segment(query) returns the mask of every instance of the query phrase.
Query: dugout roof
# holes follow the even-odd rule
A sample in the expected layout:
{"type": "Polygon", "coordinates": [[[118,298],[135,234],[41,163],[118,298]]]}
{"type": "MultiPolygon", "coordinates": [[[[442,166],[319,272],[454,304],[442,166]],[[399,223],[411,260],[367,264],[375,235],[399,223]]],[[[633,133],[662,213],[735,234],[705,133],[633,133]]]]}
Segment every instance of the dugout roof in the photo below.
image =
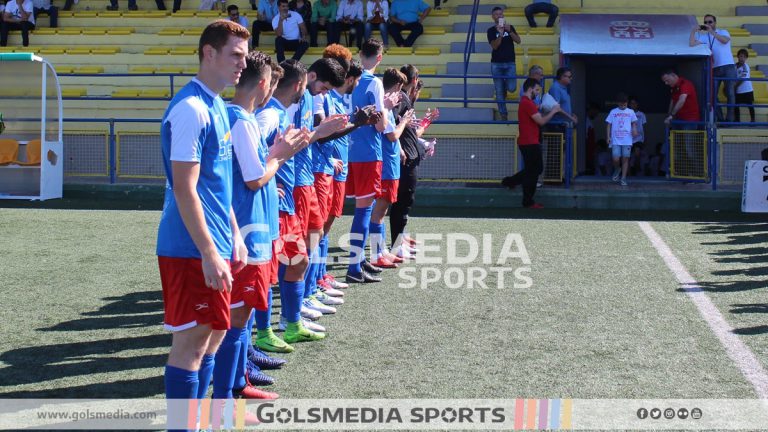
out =
{"type": "Polygon", "coordinates": [[[694,16],[686,15],[594,14],[571,14],[561,16],[561,37],[560,46],[561,54],[568,55],[631,55],[654,56],[710,56],[710,49],[704,45],[689,47],[689,37],[691,29],[698,23],[694,16]]]}

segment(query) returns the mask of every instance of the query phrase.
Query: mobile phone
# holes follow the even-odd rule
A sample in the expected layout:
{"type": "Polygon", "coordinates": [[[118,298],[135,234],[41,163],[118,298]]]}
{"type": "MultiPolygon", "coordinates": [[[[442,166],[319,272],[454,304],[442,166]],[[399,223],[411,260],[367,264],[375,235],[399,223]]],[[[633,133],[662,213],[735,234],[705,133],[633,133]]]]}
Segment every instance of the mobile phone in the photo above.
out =
{"type": "Polygon", "coordinates": [[[707,31],[708,31],[708,26],[704,25],[701,25],[699,26],[700,30],[707,31]]]}
{"type": "Polygon", "coordinates": [[[498,25],[503,27],[505,24],[505,19],[503,18],[499,18],[498,23],[498,25]]]}

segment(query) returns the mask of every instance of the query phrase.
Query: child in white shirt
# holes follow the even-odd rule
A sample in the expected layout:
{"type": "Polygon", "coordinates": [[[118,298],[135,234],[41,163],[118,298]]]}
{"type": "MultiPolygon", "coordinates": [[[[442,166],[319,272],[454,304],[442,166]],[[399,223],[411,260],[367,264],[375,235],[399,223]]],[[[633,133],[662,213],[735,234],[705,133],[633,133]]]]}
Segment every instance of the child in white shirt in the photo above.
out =
{"type": "Polygon", "coordinates": [[[638,136],[637,127],[637,117],[634,111],[628,108],[628,99],[627,95],[620,92],[617,96],[618,107],[611,111],[606,119],[606,127],[607,141],[609,146],[612,150],[614,169],[613,182],[620,181],[621,186],[628,186],[626,179],[628,168],[628,162],[631,152],[634,137],[638,136]],[[621,161],[621,171],[619,171],[619,164],[621,161]]]}
{"type": "MultiPolygon", "coordinates": [[[[737,71],[737,75],[740,80],[736,82],[736,104],[740,104],[751,105],[747,107],[750,115],[750,121],[754,123],[755,121],[755,111],[753,106],[751,106],[754,102],[753,86],[750,79],[751,77],[750,68],[746,61],[749,55],[747,49],[740,49],[737,54],[738,62],[736,65],[737,71]]],[[[740,122],[740,107],[735,107],[735,121],[740,122]]]]}

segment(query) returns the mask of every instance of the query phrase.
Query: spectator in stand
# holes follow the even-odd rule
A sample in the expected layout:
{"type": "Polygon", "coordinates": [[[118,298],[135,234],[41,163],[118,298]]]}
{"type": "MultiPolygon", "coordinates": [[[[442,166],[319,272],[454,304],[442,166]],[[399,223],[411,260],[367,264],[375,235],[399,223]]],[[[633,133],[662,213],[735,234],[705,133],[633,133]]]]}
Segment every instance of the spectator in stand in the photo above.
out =
{"type": "MultiPolygon", "coordinates": [[[[739,104],[748,105],[748,109],[750,116],[750,121],[754,123],[755,121],[755,111],[753,105],[754,101],[753,84],[752,86],[750,67],[746,62],[749,55],[747,50],[742,48],[737,53],[738,60],[737,67],[737,74],[740,79],[737,83],[736,94],[736,103],[739,104]]],[[[734,117],[736,122],[740,122],[740,107],[735,107],[734,117]]]]}
{"type": "Polygon", "coordinates": [[[312,14],[310,20],[310,46],[314,47],[318,47],[317,39],[318,33],[320,29],[326,30],[327,35],[328,45],[338,43],[338,38],[336,21],[337,7],[336,0],[319,0],[312,9],[312,14]]]}
{"type": "Polygon", "coordinates": [[[554,126],[556,125],[561,126],[566,125],[571,121],[574,127],[578,120],[576,115],[572,113],[571,100],[568,88],[573,79],[573,71],[567,67],[560,67],[556,73],[556,79],[550,88],[549,93],[555,100],[560,105],[561,109],[557,116],[550,122],[554,126]]]}
{"type": "Polygon", "coordinates": [[[229,19],[230,20],[237,23],[241,25],[247,29],[249,27],[249,23],[247,18],[239,14],[239,9],[237,5],[233,4],[227,7],[227,11],[229,19]]]}
{"type": "Polygon", "coordinates": [[[355,45],[360,49],[363,41],[364,27],[363,23],[364,19],[363,5],[361,0],[340,0],[336,15],[337,29],[339,33],[345,31],[349,31],[349,46],[355,45]]]}
{"type": "MultiPolygon", "coordinates": [[[[105,8],[109,11],[115,11],[119,10],[118,0],[110,0],[110,5],[105,8]]],[[[128,0],[128,9],[131,11],[137,11],[138,9],[137,5],[136,0],[128,0]]],[[[163,1],[161,0],[155,0],[158,1],[163,1]]]]}
{"type": "Polygon", "coordinates": [[[370,39],[374,26],[378,26],[384,46],[384,50],[388,49],[388,31],[387,22],[389,19],[389,4],[387,0],[368,0],[367,5],[367,10],[365,26],[365,39],[370,39]]]}
{"type": "MultiPolygon", "coordinates": [[[[259,46],[259,42],[260,32],[265,31],[272,31],[273,29],[272,23],[274,18],[279,15],[278,0],[259,0],[257,17],[254,21],[252,27],[252,47],[255,48],[259,46]]],[[[255,3],[251,3],[253,9],[256,10],[255,3]]]]}
{"type": "Polygon", "coordinates": [[[556,19],[559,13],[559,8],[553,4],[551,0],[533,0],[532,3],[525,8],[524,13],[531,28],[536,28],[537,25],[534,19],[534,15],[540,13],[545,13],[549,15],[546,27],[553,27],[556,19]]]}
{"type": "Polygon", "coordinates": [[[426,3],[420,0],[393,0],[390,9],[390,22],[388,30],[394,41],[398,47],[412,47],[415,41],[424,31],[422,23],[430,13],[431,9],[426,3]],[[404,40],[402,36],[402,30],[411,30],[408,38],[404,40]]]}
{"type": "Polygon", "coordinates": [[[508,113],[506,105],[507,92],[515,92],[517,84],[514,43],[521,44],[521,39],[513,26],[505,22],[504,11],[501,7],[494,7],[491,14],[495,24],[487,30],[487,38],[492,48],[491,69],[500,119],[504,121],[508,121],[508,113]]]}
{"type": "MultiPolygon", "coordinates": [[[[705,45],[709,47],[712,53],[712,70],[714,78],[727,78],[730,80],[716,82],[716,89],[715,94],[718,95],[721,84],[725,84],[725,92],[728,106],[726,110],[726,122],[734,122],[735,89],[737,74],[736,69],[731,48],[731,37],[727,30],[716,28],[716,16],[708,14],[704,16],[704,25],[698,25],[691,30],[689,41],[690,46],[705,45]]],[[[722,110],[718,109],[716,113],[718,121],[723,121],[722,110]]]]}
{"type": "MultiPolygon", "coordinates": [[[[39,14],[43,14],[48,15],[49,19],[50,27],[54,28],[58,27],[58,7],[52,5],[50,0],[33,0],[33,14],[36,23],[39,14]]],[[[73,0],[69,0],[70,3],[73,0]]]]}
{"type": "Polygon", "coordinates": [[[273,18],[272,25],[275,31],[276,37],[275,42],[276,56],[279,63],[285,60],[285,49],[294,51],[293,59],[299,61],[309,47],[308,38],[308,32],[301,16],[296,12],[290,11],[288,5],[288,0],[278,0],[279,14],[273,18]]]}
{"type": "MultiPolygon", "coordinates": [[[[666,70],[661,74],[662,81],[671,88],[671,98],[668,111],[668,115],[664,121],[668,126],[674,120],[690,122],[677,125],[672,129],[683,130],[697,130],[699,125],[693,122],[700,122],[700,111],[696,89],[692,82],[680,76],[673,70],[666,70]]],[[[691,134],[685,134],[683,138],[683,145],[675,147],[674,152],[675,166],[678,167],[676,174],[686,176],[703,176],[704,166],[703,146],[695,142],[696,137],[691,134]]]]}
{"type": "Polygon", "coordinates": [[[536,106],[540,107],[541,103],[542,95],[546,90],[544,80],[544,72],[542,67],[538,65],[532,65],[529,69],[529,73],[528,77],[534,79],[538,82],[542,89],[541,94],[535,95],[535,99],[533,100],[536,106]]]}
{"type": "Polygon", "coordinates": [[[0,0],[0,23],[4,22],[3,21],[3,16],[5,8],[5,2],[0,0]]]}
{"type": "Polygon", "coordinates": [[[298,12],[302,17],[305,23],[311,22],[312,12],[312,5],[310,0],[289,0],[289,9],[292,11],[298,12]]]}
{"type": "Polygon", "coordinates": [[[29,32],[35,29],[35,23],[32,0],[11,0],[6,3],[3,15],[3,20],[0,24],[0,46],[7,46],[8,34],[10,30],[21,30],[22,36],[22,42],[24,47],[29,46],[29,32]]]}

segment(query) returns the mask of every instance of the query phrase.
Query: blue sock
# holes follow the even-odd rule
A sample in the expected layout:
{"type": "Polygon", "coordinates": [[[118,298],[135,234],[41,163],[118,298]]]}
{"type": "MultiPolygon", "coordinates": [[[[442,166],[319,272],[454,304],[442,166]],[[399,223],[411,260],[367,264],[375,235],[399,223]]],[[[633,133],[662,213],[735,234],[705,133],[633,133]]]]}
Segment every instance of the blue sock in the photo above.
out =
{"type": "Polygon", "coordinates": [[[243,347],[237,359],[237,364],[235,367],[233,383],[233,389],[237,389],[239,390],[245,388],[247,383],[245,376],[248,351],[248,347],[251,343],[250,333],[245,329],[239,333],[239,339],[242,347],[243,347]]]}
{"type": "Polygon", "coordinates": [[[279,270],[279,284],[281,295],[281,300],[282,316],[285,317],[288,322],[298,322],[300,318],[300,310],[303,299],[304,287],[304,281],[286,281],[284,276],[286,267],[285,265],[281,264],[279,270]]]}
{"type": "Polygon", "coordinates": [[[305,285],[304,290],[304,294],[303,298],[308,298],[313,295],[316,290],[316,275],[319,259],[319,255],[320,251],[319,247],[315,247],[311,252],[309,259],[309,264],[305,273],[304,281],[305,285]]]}
{"type": "Polygon", "coordinates": [[[370,218],[372,210],[372,206],[362,208],[355,208],[351,229],[352,238],[350,240],[351,251],[350,256],[350,263],[347,271],[352,274],[358,275],[362,273],[361,265],[360,264],[364,258],[365,253],[364,249],[369,231],[370,218]],[[355,256],[356,251],[359,255],[355,256]]]}
{"type": "Polygon", "coordinates": [[[215,363],[215,358],[213,354],[205,354],[202,359],[200,370],[198,372],[198,380],[199,382],[197,390],[197,399],[205,399],[207,395],[207,391],[210,384],[215,363]]]}
{"type": "MultiPolygon", "coordinates": [[[[265,311],[254,310],[254,312],[251,319],[255,321],[256,329],[259,330],[265,330],[270,328],[271,324],[272,305],[273,299],[273,294],[271,286],[268,290],[268,294],[267,298],[268,302],[267,310],[265,311]]],[[[251,327],[251,336],[252,334],[252,325],[251,327]]]]}
{"type": "Polygon", "coordinates": [[[369,227],[371,243],[371,251],[373,256],[375,252],[375,257],[378,258],[383,251],[382,246],[383,240],[381,237],[381,232],[383,225],[378,223],[370,222],[369,227]]]}
{"type": "MultiPolygon", "coordinates": [[[[197,398],[198,380],[198,371],[190,371],[166,365],[164,377],[168,412],[168,425],[176,427],[185,427],[189,420],[189,404],[186,400],[197,398]],[[182,403],[175,403],[174,399],[178,400],[182,403]]],[[[168,429],[174,432],[186,432],[188,429],[168,429]]]]}
{"type": "Polygon", "coordinates": [[[198,379],[198,371],[190,371],[166,365],[164,378],[166,391],[166,399],[194,399],[197,397],[198,379]]]}
{"type": "Polygon", "coordinates": [[[320,253],[321,261],[320,265],[320,269],[318,277],[318,280],[323,278],[325,274],[327,274],[328,247],[329,240],[327,234],[321,239],[320,246],[321,251],[320,253]]]}
{"type": "Polygon", "coordinates": [[[223,340],[215,355],[215,360],[213,370],[213,399],[228,399],[233,398],[232,390],[239,356],[243,348],[241,342],[241,334],[247,331],[244,329],[234,327],[227,331],[223,340]]]}

